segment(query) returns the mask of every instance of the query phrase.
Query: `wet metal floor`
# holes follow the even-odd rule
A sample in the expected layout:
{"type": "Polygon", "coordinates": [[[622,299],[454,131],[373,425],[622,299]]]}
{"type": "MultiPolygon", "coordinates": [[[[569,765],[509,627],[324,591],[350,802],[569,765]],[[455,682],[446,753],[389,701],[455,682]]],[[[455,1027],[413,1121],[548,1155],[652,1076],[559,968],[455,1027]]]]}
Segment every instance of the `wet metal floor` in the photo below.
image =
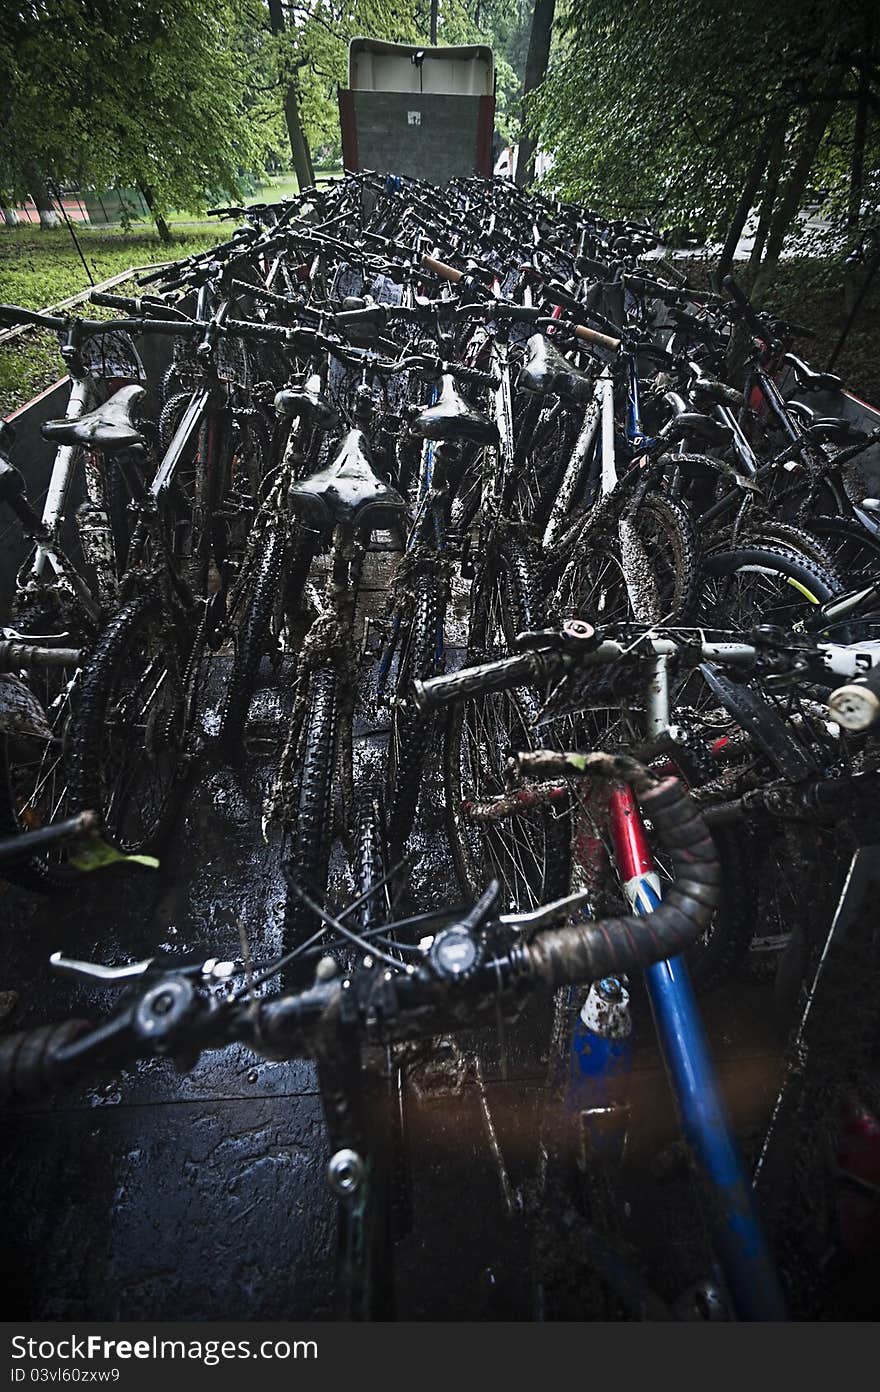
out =
{"type": "MultiPolygon", "coordinates": [[[[322,1179],[326,1157],[320,1104],[312,1065],[269,1063],[234,1047],[205,1057],[185,1076],[160,1062],[4,1115],[2,1242],[12,1280],[7,1295],[6,1318],[93,1319],[331,1318],[335,1211],[322,1179]]],[[[77,1013],[93,1018],[111,1006],[112,993],[84,988],[48,968],[50,952],[112,963],[153,955],[158,946],[223,958],[239,956],[239,924],[262,957],[279,947],[284,893],[276,849],[260,837],[261,810],[287,713],[289,674],[265,668],[251,709],[253,752],[244,772],[204,767],[196,771],[158,872],[124,866],[98,872],[61,897],[41,898],[4,888],[1,990],[12,992],[1,1028],[17,1028],[77,1013]]],[[[410,1070],[407,1092],[413,1229],[397,1246],[398,1316],[402,1319],[533,1319],[536,1311],[530,1262],[534,1243],[522,1214],[534,1169],[546,1072],[547,1013],[537,1009],[506,1036],[504,1051],[486,1051],[484,1072],[410,1070]]],[[[753,991],[711,1002],[713,1039],[732,1116],[745,1137],[766,1117],[778,1078],[778,1048],[766,993],[753,991]]],[[[678,1135],[669,1092],[648,1034],[636,1054],[631,1113],[639,1119],[630,1141],[638,1169],[648,1173],[678,1135]]],[[[426,777],[425,843],[418,847],[413,879],[424,904],[459,899],[442,839],[439,768],[426,777]]],[[[695,1236],[676,1201],[675,1163],[648,1206],[635,1199],[627,1215],[631,1239],[683,1251],[695,1236]]],[[[359,727],[358,761],[368,760],[381,738],[374,722],[359,727]]],[[[345,898],[344,856],[336,852],[333,893],[345,898]]]]}

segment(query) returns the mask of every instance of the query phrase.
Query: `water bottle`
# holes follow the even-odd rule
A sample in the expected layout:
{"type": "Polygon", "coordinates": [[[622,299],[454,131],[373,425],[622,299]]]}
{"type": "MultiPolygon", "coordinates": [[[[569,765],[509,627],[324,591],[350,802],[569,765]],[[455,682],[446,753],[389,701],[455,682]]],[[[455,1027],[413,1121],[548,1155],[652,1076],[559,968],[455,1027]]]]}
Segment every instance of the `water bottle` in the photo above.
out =
{"type": "Polygon", "coordinates": [[[632,1065],[632,1022],[629,993],[624,979],[609,976],[592,984],[577,1019],[571,1040],[569,1078],[565,1102],[567,1111],[582,1114],[586,1137],[595,1156],[610,1158],[620,1154],[626,1127],[627,1113],[628,1080],[632,1065]]]}

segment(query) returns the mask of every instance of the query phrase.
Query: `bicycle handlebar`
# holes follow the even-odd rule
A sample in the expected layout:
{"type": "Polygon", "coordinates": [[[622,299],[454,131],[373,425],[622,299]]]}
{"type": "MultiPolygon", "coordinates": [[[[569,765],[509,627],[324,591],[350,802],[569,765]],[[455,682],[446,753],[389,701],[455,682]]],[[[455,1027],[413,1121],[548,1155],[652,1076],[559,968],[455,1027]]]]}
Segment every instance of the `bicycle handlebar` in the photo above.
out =
{"type": "Polygon", "coordinates": [[[880,645],[869,642],[850,644],[814,643],[799,634],[765,634],[752,643],[722,638],[713,639],[670,631],[644,629],[635,641],[631,629],[621,638],[608,637],[578,620],[567,622],[560,631],[519,636],[533,645],[530,650],[433,678],[412,682],[412,697],[418,710],[429,711],[475,696],[553,680],[568,670],[605,665],[621,660],[643,660],[647,656],[670,656],[688,660],[695,666],[705,661],[747,669],[762,662],[772,671],[805,672],[812,681],[829,685],[828,675],[855,677],[880,668],[880,645]]]}
{"type": "Polygon", "coordinates": [[[600,775],[630,780],[657,835],[671,855],[675,881],[655,913],[644,918],[631,915],[546,929],[527,941],[487,941],[483,929],[496,920],[497,882],[460,921],[438,931],[422,964],[391,973],[364,963],[344,978],[322,979],[302,992],[249,1002],[200,993],[192,978],[175,971],[152,979],[122,1010],[95,1028],[81,1019],[24,1031],[0,1039],[0,1099],[23,1099],[97,1070],[143,1057],[185,1056],[189,1066],[204,1049],[240,1042],[273,1058],[307,1057],[330,1046],[331,1035],[356,1030],[363,1039],[386,1042],[472,1027],[475,1015],[514,1005],[528,989],[554,990],[561,986],[631,972],[681,952],[709,926],[720,896],[720,862],[711,834],[685,787],[677,779],[658,780],[634,760],[605,755],[563,756],[547,752],[559,778],[600,775]]]}
{"type": "Polygon", "coordinates": [[[190,317],[182,311],[159,300],[154,300],[148,297],[127,297],[93,290],[89,296],[89,301],[97,305],[120,310],[132,316],[143,317],[158,315],[160,311],[164,314],[178,314],[183,322],[190,322],[190,317]]]}

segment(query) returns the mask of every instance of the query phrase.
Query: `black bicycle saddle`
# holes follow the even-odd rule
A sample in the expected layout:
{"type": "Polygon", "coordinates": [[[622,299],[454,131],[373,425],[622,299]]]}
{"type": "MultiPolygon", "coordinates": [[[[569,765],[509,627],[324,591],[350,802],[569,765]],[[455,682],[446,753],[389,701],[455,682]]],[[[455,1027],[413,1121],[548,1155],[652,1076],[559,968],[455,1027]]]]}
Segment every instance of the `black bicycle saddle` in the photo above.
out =
{"type": "Polygon", "coordinates": [[[332,402],[322,393],[320,376],[312,375],[301,385],[284,389],[278,392],[274,399],[275,410],[280,416],[295,417],[304,416],[310,424],[316,425],[323,429],[329,429],[338,420],[338,413],[332,402]]]}
{"type": "Polygon", "coordinates": [[[122,386],[106,402],[76,418],[65,418],[46,421],[41,427],[42,437],[56,444],[84,447],[110,453],[132,448],[146,446],[145,438],[136,428],[131,418],[131,410],[145,396],[145,388],[137,384],[122,386]]]}
{"type": "Polygon", "coordinates": [[[789,411],[801,425],[809,437],[818,443],[831,443],[845,445],[860,443],[868,438],[867,433],[852,422],[843,417],[821,416],[812,408],[802,401],[789,401],[787,405],[789,411]]]}
{"type": "Polygon", "coordinates": [[[419,412],[410,426],[411,433],[420,438],[435,441],[450,441],[464,439],[480,444],[495,444],[498,440],[497,424],[471,406],[457,391],[453,377],[447,374],[442,377],[441,390],[437,401],[431,406],[419,412]]]}
{"type": "Polygon", "coordinates": [[[518,375],[517,389],[544,395],[554,393],[576,400],[582,401],[588,398],[593,389],[591,380],[587,374],[571,364],[564,357],[543,334],[534,334],[528,340],[529,357],[518,375]]]}
{"type": "Polygon", "coordinates": [[[815,371],[794,354],[789,352],[784,355],[784,361],[791,366],[798,384],[802,389],[810,391],[836,391],[841,389],[843,385],[842,379],[834,374],[820,371],[815,371]]]}
{"type": "Polygon", "coordinates": [[[405,501],[399,492],[379,476],[372,461],[369,444],[362,431],[353,428],[345,435],[335,456],[328,466],[293,485],[290,496],[292,502],[320,531],[327,532],[340,523],[360,523],[369,512],[398,513],[406,508],[405,501]]]}

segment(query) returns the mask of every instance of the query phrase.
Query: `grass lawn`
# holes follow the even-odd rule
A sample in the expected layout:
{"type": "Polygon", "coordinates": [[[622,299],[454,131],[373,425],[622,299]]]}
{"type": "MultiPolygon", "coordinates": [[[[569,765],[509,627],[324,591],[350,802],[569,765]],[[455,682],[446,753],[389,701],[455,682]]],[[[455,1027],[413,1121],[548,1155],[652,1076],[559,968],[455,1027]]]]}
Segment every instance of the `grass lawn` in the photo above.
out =
{"type": "MultiPolygon", "coordinates": [[[[0,302],[35,309],[46,308],[87,288],[89,281],[66,227],[46,232],[35,226],[0,227],[0,302]]],[[[95,283],[130,267],[178,258],[209,248],[224,236],[224,225],[216,221],[178,235],[170,248],[163,245],[154,230],[143,228],[126,232],[110,228],[77,227],[77,234],[95,283]]],[[[0,416],[24,403],[64,373],[54,334],[32,331],[0,347],[0,416]]],[[[118,293],[131,292],[132,286],[120,282],[118,293]]],[[[103,317],[96,309],[93,317],[103,317]]]]}
{"type": "MultiPolygon", "coordinates": [[[[47,232],[32,224],[11,228],[0,225],[0,303],[16,304],[33,309],[47,308],[88,288],[89,281],[66,226],[47,232]]],[[[152,223],[136,222],[129,232],[117,227],[92,227],[76,223],[76,231],[95,284],[129,267],[181,258],[227,239],[234,222],[203,218],[188,220],[185,211],[171,216],[170,221],[175,240],[172,246],[162,244],[152,223]]],[[[0,347],[0,417],[25,403],[63,374],[54,334],[32,331],[0,347]]],[[[292,172],[272,179],[247,199],[248,203],[278,201],[298,193],[297,177],[292,172]]],[[[133,285],[122,283],[115,289],[121,294],[132,293],[133,285]]],[[[341,177],[341,171],[319,170],[315,174],[341,177]]],[[[102,311],[81,311],[101,318],[102,311]]]]}

